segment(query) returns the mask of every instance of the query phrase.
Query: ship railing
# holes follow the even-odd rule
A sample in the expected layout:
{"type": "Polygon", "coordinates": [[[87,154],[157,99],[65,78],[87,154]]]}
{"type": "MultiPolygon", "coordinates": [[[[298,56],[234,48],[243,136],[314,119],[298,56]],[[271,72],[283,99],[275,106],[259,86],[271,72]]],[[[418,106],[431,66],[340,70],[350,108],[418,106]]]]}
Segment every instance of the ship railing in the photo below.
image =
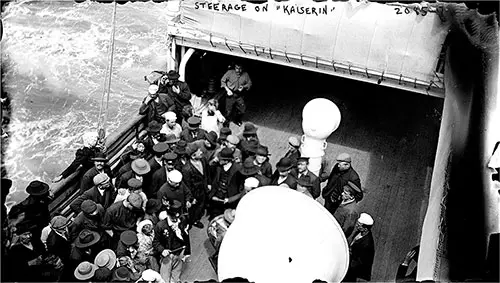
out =
{"type": "MultiPolygon", "coordinates": [[[[115,132],[106,138],[106,154],[109,159],[108,163],[115,174],[118,171],[120,163],[120,157],[124,152],[136,139],[144,137],[146,133],[145,115],[136,115],[115,132]]],[[[60,182],[52,186],[51,191],[53,195],[53,199],[49,206],[49,209],[52,216],[58,214],[59,214],[69,217],[75,216],[69,205],[81,194],[80,189],[80,180],[84,173],[80,167],[75,172],[60,182]]]]}

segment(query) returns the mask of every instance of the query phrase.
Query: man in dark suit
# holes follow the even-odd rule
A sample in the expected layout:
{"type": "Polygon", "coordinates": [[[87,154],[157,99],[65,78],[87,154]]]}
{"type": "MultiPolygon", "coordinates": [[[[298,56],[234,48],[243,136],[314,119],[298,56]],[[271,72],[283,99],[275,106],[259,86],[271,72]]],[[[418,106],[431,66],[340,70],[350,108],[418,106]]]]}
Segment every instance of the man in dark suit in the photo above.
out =
{"type": "Polygon", "coordinates": [[[101,238],[101,242],[104,247],[109,247],[109,235],[105,231],[105,224],[104,222],[105,210],[102,205],[98,204],[88,198],[87,200],[83,201],[80,207],[81,211],[74,219],[72,224],[69,227],[69,234],[70,242],[74,242],[77,238],[79,234],[82,230],[86,229],[98,232],[101,238]]]}
{"type": "Polygon", "coordinates": [[[167,181],[168,173],[173,171],[175,168],[175,164],[177,160],[178,157],[176,153],[170,152],[168,152],[163,155],[164,166],[163,166],[155,171],[152,176],[151,185],[151,191],[152,197],[156,196],[158,191],[167,181]]]}
{"type": "Polygon", "coordinates": [[[163,156],[169,149],[169,145],[165,142],[161,142],[156,144],[153,146],[154,157],[150,158],[148,162],[150,166],[150,170],[151,174],[152,174],[162,167],[164,165],[163,162],[163,156]]]}
{"type": "Polygon", "coordinates": [[[371,279],[371,274],[374,256],[375,252],[374,241],[371,231],[374,222],[371,216],[366,213],[361,213],[354,230],[347,240],[350,247],[350,261],[347,273],[343,280],[345,282],[356,282],[356,278],[360,278],[370,282],[371,279]]]}
{"type": "Polygon", "coordinates": [[[110,167],[106,163],[109,161],[104,153],[98,153],[95,157],[91,159],[94,163],[94,167],[91,168],[83,175],[80,187],[80,192],[82,193],[90,189],[94,186],[93,178],[100,173],[104,173],[108,175],[113,180],[113,174],[110,167]]]}
{"type": "Polygon", "coordinates": [[[202,150],[194,144],[189,144],[186,149],[187,153],[190,158],[186,165],[183,168],[182,173],[184,177],[184,182],[191,191],[193,195],[193,204],[189,212],[190,218],[190,223],[194,226],[201,229],[205,226],[200,221],[204,214],[206,204],[206,200],[209,189],[210,172],[207,161],[203,156],[202,150]]]}
{"type": "Polygon", "coordinates": [[[102,173],[97,175],[93,178],[94,186],[86,191],[82,194],[70,204],[70,208],[76,213],[79,213],[81,209],[81,205],[85,200],[89,199],[93,201],[98,204],[100,204],[106,209],[113,204],[117,194],[116,190],[112,184],[109,175],[102,173]]]}
{"type": "Polygon", "coordinates": [[[299,139],[293,136],[288,139],[288,149],[284,156],[285,157],[290,158],[291,161],[294,168],[297,164],[298,159],[301,155],[301,152],[299,151],[300,145],[301,143],[299,139]]]}
{"type": "Polygon", "coordinates": [[[182,205],[179,201],[173,200],[169,202],[167,210],[167,217],[159,222],[155,225],[153,244],[154,252],[160,257],[160,273],[165,282],[181,282],[180,280],[183,264],[189,256],[191,252],[189,235],[187,229],[187,220],[181,216],[181,209],[182,205]]]}
{"type": "Polygon", "coordinates": [[[191,106],[190,100],[192,96],[189,87],[187,83],[179,80],[180,76],[179,73],[171,69],[167,74],[168,79],[165,84],[161,91],[166,90],[166,93],[173,99],[175,107],[175,112],[177,116],[177,123],[181,124],[182,120],[184,116],[182,112],[187,106],[191,106]]]}
{"type": "Polygon", "coordinates": [[[188,144],[197,140],[202,140],[206,138],[207,132],[204,130],[200,128],[201,123],[201,119],[197,117],[193,116],[187,120],[188,126],[188,127],[183,130],[180,135],[180,139],[185,140],[188,144]]]}
{"type": "MultiPolygon", "coordinates": [[[[241,170],[241,165],[237,163],[233,163],[233,151],[228,148],[223,148],[218,155],[219,164],[215,166],[212,184],[212,188],[208,194],[210,206],[209,217],[210,220],[224,212],[228,208],[235,208],[239,200],[242,196],[242,190],[244,179],[240,172],[241,170]]],[[[253,164],[252,161],[249,162],[253,164]]]]}
{"type": "Polygon", "coordinates": [[[69,263],[70,265],[69,259],[71,248],[71,243],[69,238],[68,225],[72,223],[65,217],[59,215],[52,217],[50,224],[51,231],[49,233],[46,242],[47,251],[48,253],[59,257],[64,265],[63,272],[61,277],[62,281],[68,281],[73,278],[71,276],[74,270],[70,269],[69,263]]]}
{"type": "Polygon", "coordinates": [[[167,202],[171,200],[178,200],[182,205],[182,213],[187,213],[187,210],[190,209],[193,202],[193,197],[190,189],[186,185],[183,180],[183,176],[181,172],[177,170],[173,170],[168,176],[167,181],[159,190],[157,193],[157,199],[164,202],[167,202]]]}
{"type": "Polygon", "coordinates": [[[128,188],[127,183],[129,179],[135,178],[142,182],[143,186],[143,190],[147,197],[151,197],[151,187],[150,189],[151,181],[151,174],[150,176],[151,169],[149,164],[144,158],[140,158],[133,161],[131,165],[132,170],[125,173],[121,177],[117,178],[115,183],[117,189],[124,188],[128,188]]]}
{"type": "Polygon", "coordinates": [[[290,174],[291,170],[293,167],[292,161],[291,159],[287,157],[282,157],[276,165],[277,169],[273,175],[270,185],[285,186],[295,190],[297,185],[297,182],[295,178],[290,174]]]}
{"type": "Polygon", "coordinates": [[[146,127],[147,134],[145,138],[144,139],[144,143],[146,150],[147,153],[153,153],[153,146],[158,143],[163,142],[165,142],[167,138],[165,134],[159,132],[162,128],[162,124],[155,120],[153,121],[149,121],[147,129],[146,127]]]}
{"type": "Polygon", "coordinates": [[[310,182],[312,185],[309,190],[311,195],[313,199],[315,199],[319,196],[321,192],[320,185],[320,179],[313,173],[308,170],[309,158],[310,157],[302,157],[302,156],[297,159],[297,168],[293,169],[291,173],[297,180],[304,178],[308,180],[303,180],[306,182],[310,182]]]}
{"type": "Polygon", "coordinates": [[[350,181],[354,183],[357,187],[361,188],[361,184],[359,176],[356,171],[352,168],[351,163],[351,157],[346,153],[342,153],[337,156],[337,162],[334,166],[328,179],[327,185],[323,188],[322,195],[325,201],[324,207],[333,215],[339,206],[342,200],[341,196],[344,186],[350,181]]]}
{"type": "Polygon", "coordinates": [[[166,93],[159,93],[158,89],[159,89],[158,85],[153,84],[149,87],[148,91],[148,95],[144,99],[139,110],[139,114],[147,116],[147,122],[156,121],[163,123],[164,121],[162,115],[169,111],[175,111],[175,105],[174,101],[171,96],[166,93]]]}

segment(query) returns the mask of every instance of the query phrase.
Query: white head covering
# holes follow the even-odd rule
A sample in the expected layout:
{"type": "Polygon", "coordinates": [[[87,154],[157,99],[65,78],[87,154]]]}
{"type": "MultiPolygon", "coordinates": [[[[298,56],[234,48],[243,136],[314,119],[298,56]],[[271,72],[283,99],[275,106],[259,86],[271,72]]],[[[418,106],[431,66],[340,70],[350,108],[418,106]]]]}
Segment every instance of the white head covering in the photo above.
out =
{"type": "Polygon", "coordinates": [[[160,274],[157,272],[151,269],[147,269],[142,272],[142,277],[141,275],[142,280],[150,282],[160,282],[162,278],[160,274]]]}
{"type": "Polygon", "coordinates": [[[87,147],[92,147],[96,145],[98,137],[98,134],[95,132],[85,132],[82,137],[84,146],[87,147]]]}
{"type": "Polygon", "coordinates": [[[369,225],[369,226],[373,225],[374,221],[372,217],[369,214],[365,213],[361,213],[359,219],[358,217],[358,222],[361,224],[365,225],[369,225]]]}
{"type": "Polygon", "coordinates": [[[168,180],[174,183],[180,183],[182,180],[182,173],[177,170],[174,170],[168,173],[168,180]]]}
{"type": "Polygon", "coordinates": [[[148,225],[153,225],[152,221],[148,219],[147,219],[145,220],[144,220],[138,223],[137,228],[137,232],[142,234],[142,230],[144,226],[150,224],[148,225]]]}
{"type": "Polygon", "coordinates": [[[259,180],[254,177],[250,177],[245,180],[244,185],[246,187],[253,188],[257,188],[259,185],[259,180]]]}
{"type": "Polygon", "coordinates": [[[149,86],[148,91],[151,94],[155,94],[157,93],[159,88],[158,85],[153,84],[149,86]]]}
{"type": "Polygon", "coordinates": [[[165,211],[161,211],[159,215],[159,220],[161,221],[167,218],[167,212],[165,211]]]}
{"type": "Polygon", "coordinates": [[[177,119],[177,117],[175,113],[171,111],[169,111],[165,113],[164,112],[163,117],[167,120],[172,121],[176,121],[177,119]]]}

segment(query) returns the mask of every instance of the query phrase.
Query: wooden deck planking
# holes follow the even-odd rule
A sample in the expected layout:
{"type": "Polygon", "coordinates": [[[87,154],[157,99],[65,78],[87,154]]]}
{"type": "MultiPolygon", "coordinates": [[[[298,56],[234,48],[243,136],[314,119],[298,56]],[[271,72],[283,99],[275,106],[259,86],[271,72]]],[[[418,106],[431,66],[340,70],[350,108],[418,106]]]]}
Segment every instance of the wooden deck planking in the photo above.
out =
{"type": "MultiPolygon", "coordinates": [[[[376,252],[372,275],[372,281],[393,281],[398,265],[406,253],[419,242],[421,220],[426,210],[421,207],[428,201],[424,199],[428,194],[428,167],[432,168],[439,129],[439,120],[435,116],[436,108],[439,113],[442,106],[442,100],[393,90],[378,86],[369,86],[360,83],[323,77],[312,78],[314,87],[256,85],[252,97],[247,98],[248,110],[245,120],[255,123],[259,128],[258,133],[262,143],[268,146],[271,154],[270,161],[274,169],[279,158],[283,156],[287,148],[287,140],[290,135],[302,136],[301,116],[304,105],[313,97],[326,97],[335,102],[342,113],[342,120],[339,129],[329,137],[325,156],[332,167],[334,157],[341,152],[349,152],[353,158],[353,166],[360,176],[362,185],[366,190],[365,198],[361,203],[362,210],[371,214],[375,220],[373,231],[376,247],[376,252]],[[348,92],[329,89],[329,85],[335,86],[339,84],[348,89],[348,92]],[[322,80],[328,80],[328,84],[321,85],[322,80]]],[[[207,258],[207,248],[212,252],[210,245],[198,244],[193,251],[192,261],[184,271],[183,280],[188,281],[217,278],[207,258]]],[[[191,242],[206,241],[206,227],[202,230],[194,228],[191,235],[191,242]]],[[[239,134],[243,128],[230,124],[234,134],[239,134]]],[[[274,69],[270,68],[262,74],[272,74],[274,69]]]]}

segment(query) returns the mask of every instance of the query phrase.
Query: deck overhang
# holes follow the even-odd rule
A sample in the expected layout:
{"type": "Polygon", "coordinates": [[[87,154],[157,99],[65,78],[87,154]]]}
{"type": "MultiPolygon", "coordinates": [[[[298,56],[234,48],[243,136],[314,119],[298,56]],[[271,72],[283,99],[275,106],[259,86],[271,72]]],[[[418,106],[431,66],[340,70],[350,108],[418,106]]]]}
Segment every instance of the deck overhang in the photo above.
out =
{"type": "Polygon", "coordinates": [[[168,32],[174,45],[220,53],[357,80],[437,97],[444,97],[444,80],[438,66],[443,62],[440,58],[444,42],[448,33],[449,23],[441,21],[438,6],[428,4],[428,6],[399,4],[395,6],[368,2],[323,2],[319,3],[307,1],[269,2],[265,4],[255,4],[237,1],[218,1],[218,5],[247,5],[246,10],[222,10],[221,6],[216,9],[215,4],[203,1],[186,0],[181,2],[178,17],[169,22],[168,32]],[[294,7],[298,11],[315,8],[320,14],[301,14],[284,11],[286,6],[294,7]]]}

